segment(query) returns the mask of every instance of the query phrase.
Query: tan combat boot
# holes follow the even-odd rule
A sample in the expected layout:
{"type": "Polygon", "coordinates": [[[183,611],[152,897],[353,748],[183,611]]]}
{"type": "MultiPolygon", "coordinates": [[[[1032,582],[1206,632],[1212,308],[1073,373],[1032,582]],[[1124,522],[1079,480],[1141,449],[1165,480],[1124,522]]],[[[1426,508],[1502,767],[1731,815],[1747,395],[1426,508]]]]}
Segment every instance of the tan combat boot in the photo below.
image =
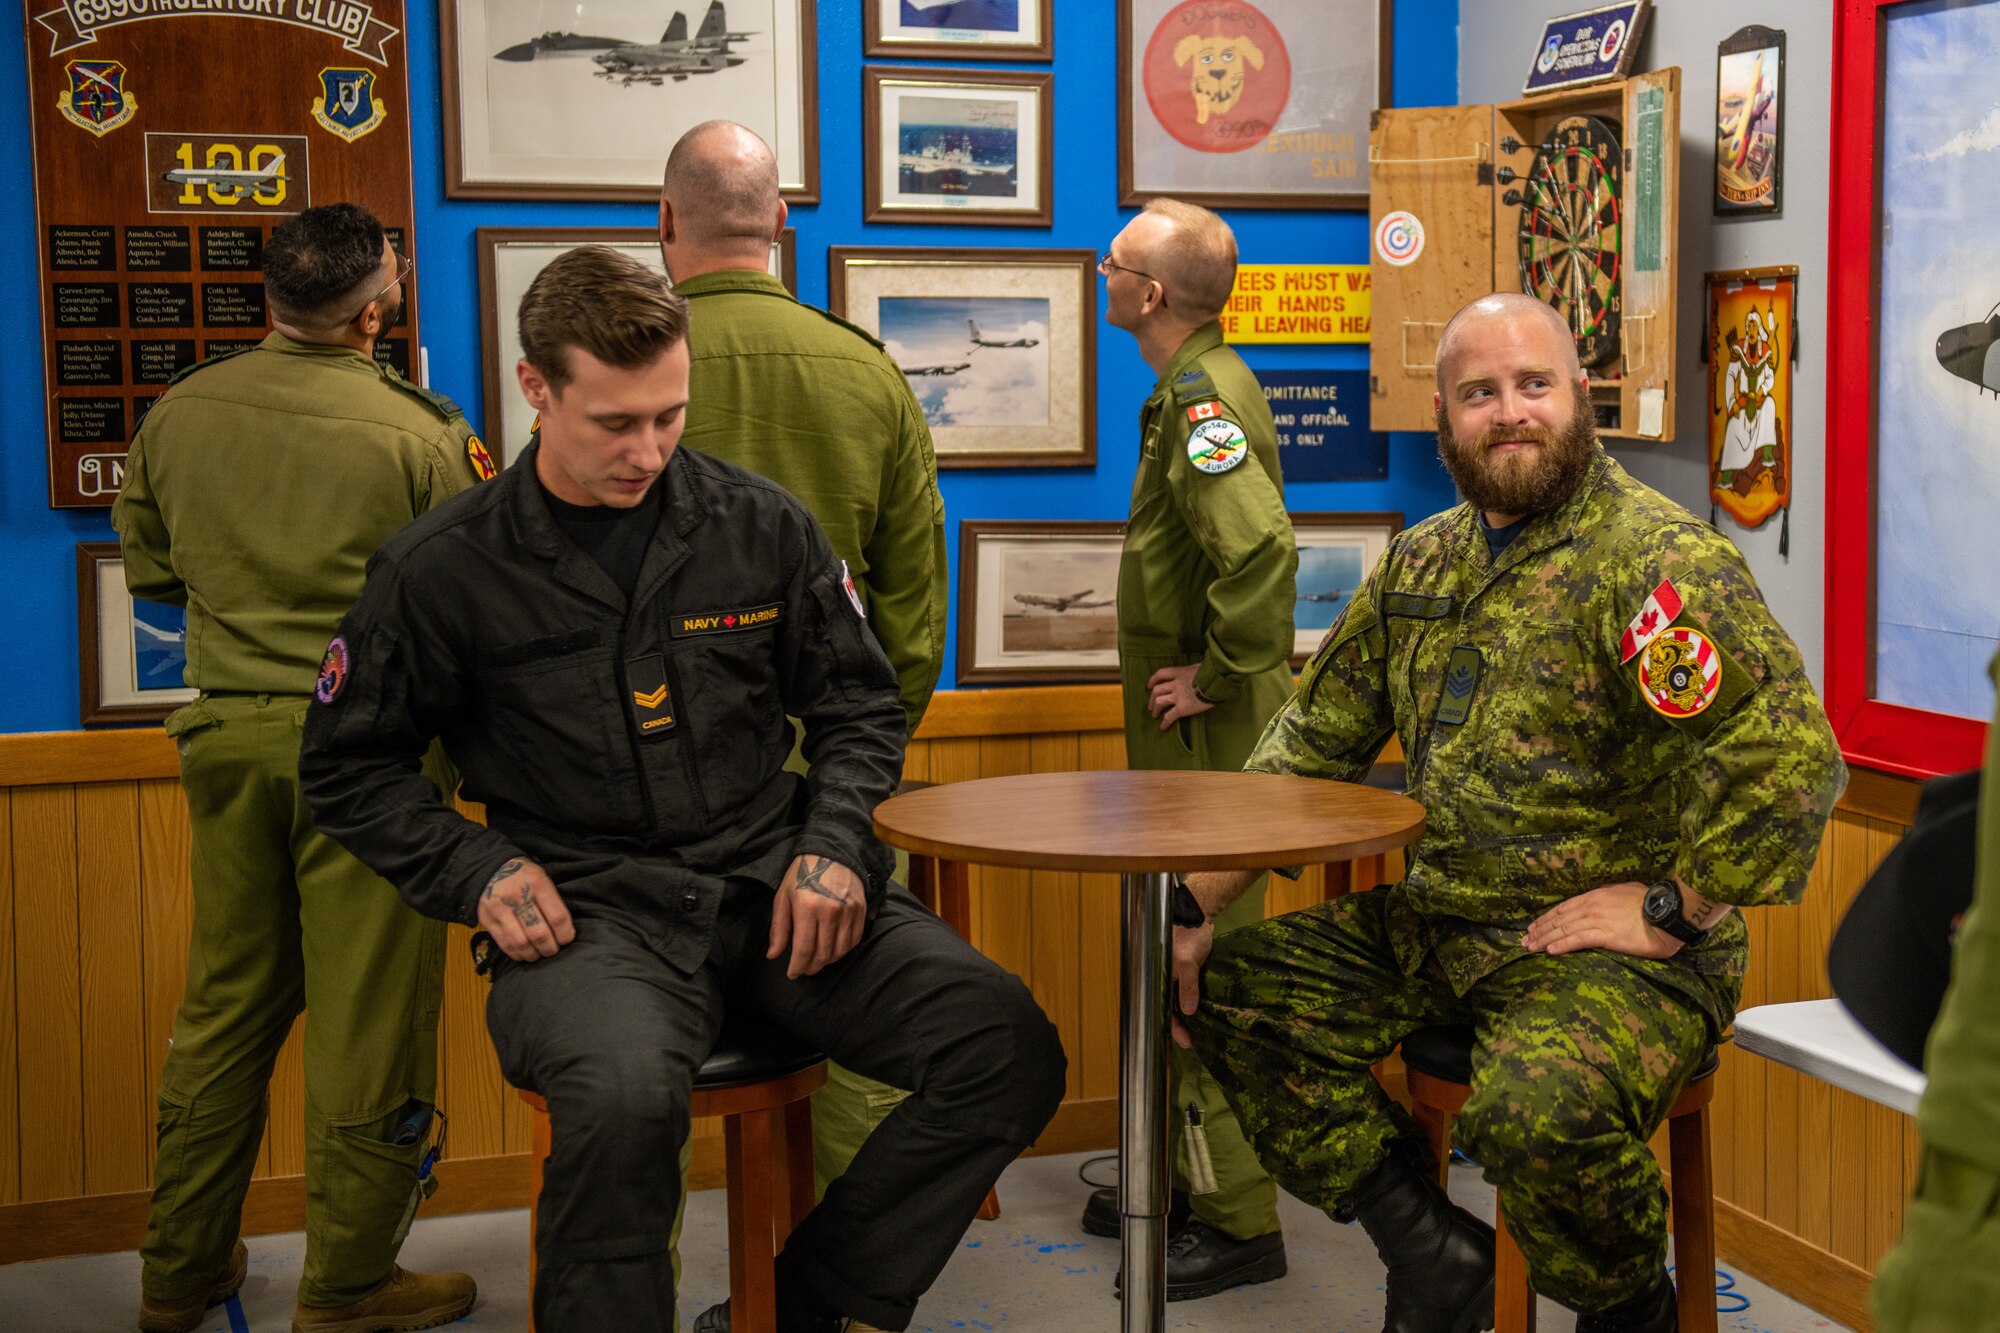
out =
{"type": "Polygon", "coordinates": [[[436,1273],[411,1272],[396,1265],[388,1279],[370,1295],[357,1302],[335,1308],[297,1304],[291,1327],[293,1333],[397,1333],[426,1329],[453,1322],[471,1310],[476,1294],[476,1284],[469,1275],[454,1272],[436,1273]]]}
{"type": "Polygon", "coordinates": [[[138,1327],[142,1333],[190,1333],[201,1321],[206,1310],[227,1300],[238,1292],[244,1283],[247,1271],[247,1248],[239,1238],[234,1247],[228,1270],[216,1279],[211,1289],[177,1301],[162,1301],[142,1295],[138,1327]]]}

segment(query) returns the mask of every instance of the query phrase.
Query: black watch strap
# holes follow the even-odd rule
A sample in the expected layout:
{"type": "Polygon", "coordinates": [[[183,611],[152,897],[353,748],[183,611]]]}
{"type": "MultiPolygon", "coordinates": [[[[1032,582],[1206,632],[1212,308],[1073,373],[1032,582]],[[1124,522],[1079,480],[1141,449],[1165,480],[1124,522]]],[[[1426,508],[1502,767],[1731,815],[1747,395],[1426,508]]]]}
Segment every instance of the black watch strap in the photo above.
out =
{"type": "Polygon", "coordinates": [[[1678,884],[1668,878],[1649,886],[1647,898],[1649,908],[1656,901],[1662,905],[1662,911],[1648,910],[1645,914],[1649,923],[1685,945],[1699,944],[1708,933],[1687,920],[1682,909],[1682,897],[1678,884]]]}
{"type": "Polygon", "coordinates": [[[1201,926],[1207,922],[1206,914],[1188,886],[1178,877],[1174,877],[1170,898],[1170,919],[1175,926],[1193,929],[1201,926]]]}

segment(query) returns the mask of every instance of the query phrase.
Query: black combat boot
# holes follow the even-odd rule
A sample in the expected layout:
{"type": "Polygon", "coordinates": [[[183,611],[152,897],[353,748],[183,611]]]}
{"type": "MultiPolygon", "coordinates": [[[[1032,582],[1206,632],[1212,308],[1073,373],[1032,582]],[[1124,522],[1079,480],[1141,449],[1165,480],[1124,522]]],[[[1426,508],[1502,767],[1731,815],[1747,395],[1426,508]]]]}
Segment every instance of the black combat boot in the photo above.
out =
{"type": "Polygon", "coordinates": [[[1670,1277],[1663,1271],[1657,1276],[1654,1286],[1644,1293],[1609,1309],[1592,1313],[1580,1313],[1576,1325],[1577,1333],[1678,1333],[1676,1292],[1670,1277]]]}
{"type": "Polygon", "coordinates": [[[1357,1184],[1346,1204],[1370,1236],[1388,1270],[1385,1333],[1480,1333],[1492,1326],[1494,1298],[1494,1229],[1450,1202],[1441,1188],[1393,1152],[1357,1184]]]}

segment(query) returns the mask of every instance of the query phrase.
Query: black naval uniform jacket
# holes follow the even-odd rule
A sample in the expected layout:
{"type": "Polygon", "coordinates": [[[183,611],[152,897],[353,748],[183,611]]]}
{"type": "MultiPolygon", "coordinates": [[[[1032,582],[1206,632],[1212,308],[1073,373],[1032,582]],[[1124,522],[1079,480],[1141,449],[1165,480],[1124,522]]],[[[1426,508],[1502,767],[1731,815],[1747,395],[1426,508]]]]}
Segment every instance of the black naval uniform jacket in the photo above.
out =
{"type": "Polygon", "coordinates": [[[906,725],[894,675],[846,588],[846,570],[804,507],[777,485],[684,447],[669,460],[660,517],[630,603],[596,561],[558,529],[534,475],[534,446],[496,480],[466,492],[407,526],[370,561],[366,587],[330,646],[304,728],[300,782],[320,828],[398,888],[410,906],[427,915],[471,924],[486,882],[508,859],[524,855],[544,865],[576,918],[614,919],[678,969],[692,972],[706,956],[723,890],[748,881],[774,889],[797,854],[829,856],[866,880],[872,917],[887,884],[893,857],[872,835],[871,812],[899,781],[906,725]],[[419,767],[434,736],[463,772],[463,796],[486,804],[485,828],[443,803],[419,767]],[[810,778],[783,771],[793,740],[787,714],[803,720],[810,778]]]}

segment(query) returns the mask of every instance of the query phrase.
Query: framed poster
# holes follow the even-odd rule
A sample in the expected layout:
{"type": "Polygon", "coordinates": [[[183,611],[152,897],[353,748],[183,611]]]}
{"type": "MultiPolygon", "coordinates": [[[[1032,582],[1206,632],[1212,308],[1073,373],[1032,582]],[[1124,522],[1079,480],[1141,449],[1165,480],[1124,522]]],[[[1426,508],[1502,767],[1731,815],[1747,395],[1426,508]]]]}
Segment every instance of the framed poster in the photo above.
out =
{"type": "Polygon", "coordinates": [[[915,249],[832,247],[829,251],[829,308],[879,337],[909,380],[930,425],[939,467],[1095,466],[1095,252],[1063,249],[915,249]]]}
{"type": "MultiPolygon", "coordinates": [[[[108,507],[121,489],[125,458],[140,418],[179,371],[209,356],[257,343],[270,329],[261,275],[263,245],[274,227],[310,206],[345,200],[364,205],[389,229],[391,242],[415,259],[404,0],[343,0],[338,4],[103,4],[88,0],[27,0],[25,27],[40,283],[49,503],[54,508],[108,507]]],[[[412,375],[419,299],[411,284],[403,323],[377,342],[377,358],[412,375]]]]}
{"type": "Polygon", "coordinates": [[[1742,214],[1776,216],[1781,213],[1785,32],[1753,25],[1740,29],[1718,46],[1714,213],[1719,216],[1742,214]]]}
{"type": "Polygon", "coordinates": [[[1402,515],[1397,512],[1307,512],[1291,514],[1299,561],[1295,582],[1295,641],[1291,665],[1294,672],[1302,668],[1374,569],[1391,539],[1402,530],[1402,515]]]}
{"type": "MultiPolygon", "coordinates": [[[[475,237],[478,252],[485,440],[498,466],[504,466],[529,439],[535,415],[519,391],[515,368],[522,356],[517,323],[518,306],[532,280],[556,257],[582,245],[603,245],[621,251],[657,271],[665,272],[656,228],[549,228],[477,228],[475,237]]],[[[769,271],[796,293],[795,230],[786,226],[771,250],[769,271]]]]}
{"type": "Polygon", "coordinates": [[[862,0],[864,54],[871,56],[1050,60],[1053,56],[1053,0],[862,0]]]}
{"type": "Polygon", "coordinates": [[[1101,682],[1118,680],[1116,592],[1124,525],[1115,521],[965,521],[960,524],[956,679],[959,685],[1101,682]]]}
{"type": "Polygon", "coordinates": [[[76,544],[81,721],[85,726],[156,722],[197,696],[198,691],[184,684],[186,611],[181,607],[134,599],[126,590],[121,549],[117,542],[92,542],[76,544]]]}
{"type": "Polygon", "coordinates": [[[2000,492],[2000,454],[1991,447],[2000,418],[2000,255],[1990,243],[1991,220],[2000,205],[2000,137],[1993,134],[1991,72],[2000,56],[2000,0],[1941,5],[1920,0],[1840,0],[1835,12],[1832,150],[1837,161],[1829,224],[1825,704],[1849,763],[1920,778],[1979,766],[1995,699],[1983,669],[2000,646],[2000,582],[1986,576],[1993,566],[1992,498],[2000,492]]]}
{"type": "Polygon", "coordinates": [[[1709,477],[1711,504],[1745,528],[1758,528],[1777,510],[1785,511],[1779,551],[1788,556],[1789,514],[1794,478],[1791,422],[1793,372],[1796,362],[1796,303],[1798,267],[1787,265],[1706,274],[1707,304],[1703,358],[1708,365],[1709,477]]]}
{"type": "Polygon", "coordinates": [[[864,220],[1047,226],[1053,214],[1052,73],[943,69],[868,67],[863,70],[864,220]]]}
{"type": "Polygon", "coordinates": [[[1214,208],[1368,208],[1368,139],[1370,113],[1390,103],[1392,0],[1118,0],[1119,189],[1121,205],[1136,205],[1163,194],[1214,208]]]}
{"type": "Polygon", "coordinates": [[[657,38],[663,8],[636,0],[596,0],[550,9],[537,0],[440,0],[446,194],[455,198],[657,200],[665,157],[683,132],[704,121],[721,117],[743,124],[763,138],[776,155],[782,196],[798,204],[818,201],[816,42],[812,0],[710,0],[700,25],[690,34],[686,14],[677,10],[657,38]],[[578,30],[551,31],[555,21],[577,24],[578,30]]]}

